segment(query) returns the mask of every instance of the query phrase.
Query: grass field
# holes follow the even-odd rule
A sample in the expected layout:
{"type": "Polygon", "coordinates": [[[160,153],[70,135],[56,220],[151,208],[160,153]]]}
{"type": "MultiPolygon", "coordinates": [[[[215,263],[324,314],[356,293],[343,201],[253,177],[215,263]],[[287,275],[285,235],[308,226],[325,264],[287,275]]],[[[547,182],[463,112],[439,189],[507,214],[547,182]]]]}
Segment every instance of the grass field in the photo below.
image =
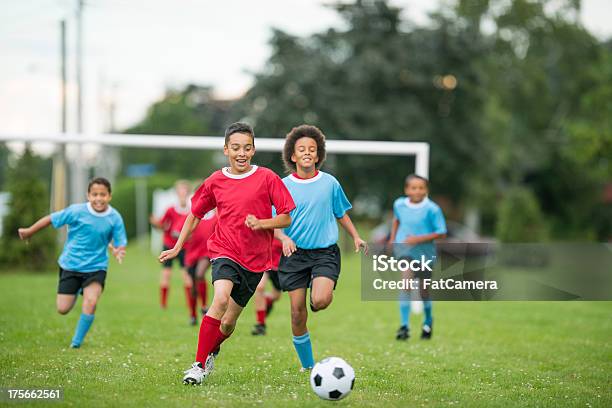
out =
{"type": "Polygon", "coordinates": [[[123,265],[111,264],[105,292],[98,307],[96,320],[81,350],[67,348],[81,308],[76,308],[67,317],[55,313],[56,272],[36,275],[18,271],[0,274],[0,387],[64,388],[64,405],[77,406],[235,406],[424,406],[541,406],[612,407],[612,302],[435,302],[435,336],[429,343],[417,339],[421,316],[412,316],[413,337],[407,342],[396,342],[393,337],[398,324],[397,304],[390,302],[361,302],[358,257],[345,257],[340,282],[331,308],[312,317],[309,324],[316,360],[335,355],[345,358],[356,370],[356,384],[351,396],[340,402],[321,401],[309,388],[308,374],[298,372],[299,365],[291,343],[288,300],[284,296],[268,320],[268,336],[254,338],[249,333],[255,317],[250,306],[244,312],[233,337],[223,345],[214,373],[203,386],[195,387],[181,385],[182,371],[189,367],[195,355],[197,328],[188,326],[184,297],[178,272],[173,280],[168,311],[158,308],[158,265],[153,256],[133,245],[123,265]]]}

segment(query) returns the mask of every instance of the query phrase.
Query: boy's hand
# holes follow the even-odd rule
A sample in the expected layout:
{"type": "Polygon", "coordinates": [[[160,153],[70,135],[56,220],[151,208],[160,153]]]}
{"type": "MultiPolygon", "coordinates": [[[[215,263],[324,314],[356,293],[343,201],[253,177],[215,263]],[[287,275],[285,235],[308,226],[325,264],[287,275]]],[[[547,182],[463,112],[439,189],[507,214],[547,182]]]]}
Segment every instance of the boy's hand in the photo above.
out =
{"type": "Polygon", "coordinates": [[[161,252],[158,259],[160,263],[173,259],[177,257],[179,252],[177,249],[174,248],[161,252]]]}
{"type": "Polygon", "coordinates": [[[245,225],[251,229],[254,230],[260,230],[262,229],[261,222],[259,219],[257,219],[254,215],[248,214],[245,220],[245,225]]]}
{"type": "Polygon", "coordinates": [[[408,236],[404,241],[404,243],[411,245],[415,245],[420,243],[420,241],[417,236],[408,236]]]}
{"type": "Polygon", "coordinates": [[[368,247],[366,242],[359,237],[355,237],[354,240],[355,251],[356,253],[363,249],[364,254],[366,254],[367,256],[368,251],[368,247]]]}
{"type": "Polygon", "coordinates": [[[18,231],[19,236],[21,240],[27,240],[33,235],[30,229],[31,228],[19,228],[18,231]]]}
{"type": "Polygon", "coordinates": [[[122,264],[122,261],[125,256],[126,252],[125,247],[116,247],[118,248],[112,247],[112,253],[114,257],[115,257],[119,264],[122,264]]]}
{"type": "Polygon", "coordinates": [[[281,240],[283,248],[283,254],[287,257],[291,256],[297,249],[297,248],[294,242],[291,238],[287,237],[281,240]]]}

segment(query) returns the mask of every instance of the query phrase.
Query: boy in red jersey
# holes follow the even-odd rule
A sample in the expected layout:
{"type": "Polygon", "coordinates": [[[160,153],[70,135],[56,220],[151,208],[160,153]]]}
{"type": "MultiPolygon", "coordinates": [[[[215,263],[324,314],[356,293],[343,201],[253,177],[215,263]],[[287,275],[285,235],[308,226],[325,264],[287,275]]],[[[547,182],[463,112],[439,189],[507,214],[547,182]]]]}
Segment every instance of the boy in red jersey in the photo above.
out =
{"type": "MultiPolygon", "coordinates": [[[[191,191],[191,186],[187,181],[179,180],[175,184],[175,188],[178,199],[178,205],[172,206],[168,208],[161,219],[156,219],[152,214],[150,217],[150,222],[152,226],[163,231],[163,249],[167,250],[175,246],[177,240],[184,222],[189,212],[188,197],[191,191]]],[[[167,306],[167,301],[171,277],[173,260],[171,259],[163,263],[160,281],[160,305],[164,310],[167,306]]],[[[185,267],[184,256],[186,251],[181,251],[178,256],[178,259],[182,273],[187,301],[189,305],[190,301],[193,283],[185,267]]]]}
{"type": "Polygon", "coordinates": [[[210,260],[210,256],[207,245],[207,241],[212,234],[217,223],[216,210],[210,210],[202,219],[191,235],[186,249],[185,262],[188,268],[188,272],[191,278],[194,283],[192,291],[192,300],[189,304],[190,308],[192,325],[195,325],[197,321],[196,317],[197,299],[200,298],[202,305],[202,314],[205,315],[208,308],[207,299],[207,291],[205,274],[211,264],[210,260]]]}
{"type": "Polygon", "coordinates": [[[192,199],[192,207],[175,246],[160,254],[159,261],[163,262],[178,255],[189,235],[207,212],[216,207],[218,219],[217,225],[207,244],[212,261],[212,278],[214,289],[213,302],[200,326],[196,359],[183,378],[183,384],[199,384],[213,369],[214,357],[223,341],[230,336],[242,311],[255,291],[263,272],[272,269],[271,250],[274,228],[286,228],[292,222],[289,213],[296,207],[290,194],[278,175],[266,168],[250,164],[255,151],[253,130],[248,124],[234,122],[225,132],[224,154],[228,157],[230,166],[215,172],[202,183],[192,199]],[[277,215],[272,218],[272,206],[276,209],[277,215]]]}

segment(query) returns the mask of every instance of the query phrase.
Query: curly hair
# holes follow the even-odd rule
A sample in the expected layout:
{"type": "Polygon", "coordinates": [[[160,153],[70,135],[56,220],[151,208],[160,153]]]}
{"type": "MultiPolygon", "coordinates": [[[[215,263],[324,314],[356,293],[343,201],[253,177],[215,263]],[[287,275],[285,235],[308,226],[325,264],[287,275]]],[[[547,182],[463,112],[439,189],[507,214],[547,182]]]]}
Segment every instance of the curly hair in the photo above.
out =
{"type": "Polygon", "coordinates": [[[320,168],[325,160],[326,156],[325,141],[325,136],[319,128],[311,125],[302,125],[295,127],[287,134],[283,151],[282,157],[286,170],[290,173],[296,171],[296,164],[291,159],[292,155],[294,154],[296,141],[301,138],[306,137],[313,139],[317,145],[317,153],[318,161],[315,165],[316,170],[320,168]]]}

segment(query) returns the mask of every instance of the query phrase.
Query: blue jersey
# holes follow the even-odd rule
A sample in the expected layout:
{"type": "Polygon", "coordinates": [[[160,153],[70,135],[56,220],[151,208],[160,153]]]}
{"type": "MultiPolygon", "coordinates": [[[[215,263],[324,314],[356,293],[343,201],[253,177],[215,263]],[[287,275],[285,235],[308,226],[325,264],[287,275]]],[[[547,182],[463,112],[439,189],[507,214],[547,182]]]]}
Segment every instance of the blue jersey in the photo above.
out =
{"type": "MultiPolygon", "coordinates": [[[[394,216],[399,221],[399,225],[395,239],[395,243],[403,243],[408,236],[422,235],[434,233],[443,234],[447,232],[444,216],[439,206],[427,197],[418,203],[412,203],[408,197],[401,197],[396,199],[393,206],[394,216]]],[[[419,258],[423,255],[428,259],[432,259],[436,256],[435,242],[431,241],[412,246],[408,248],[397,248],[400,256],[408,256],[415,259],[419,258]]]]}
{"type": "Polygon", "coordinates": [[[95,211],[89,203],[73,204],[61,211],[51,213],[51,221],[54,228],[59,228],[65,225],[69,227],[66,241],[58,263],[62,269],[77,272],[92,272],[108,269],[108,245],[112,240],[115,247],[125,246],[127,242],[126,232],[121,215],[113,208],[109,206],[107,210],[101,213],[95,211]]]}
{"type": "Polygon", "coordinates": [[[296,208],[290,213],[292,222],[288,228],[284,229],[284,233],[294,241],[297,247],[304,249],[313,249],[326,248],[336,243],[338,239],[338,232],[337,219],[343,217],[348,209],[352,208],[340,184],[332,175],[319,171],[317,175],[309,179],[300,179],[291,174],[282,180],[293,198],[296,208]]]}

